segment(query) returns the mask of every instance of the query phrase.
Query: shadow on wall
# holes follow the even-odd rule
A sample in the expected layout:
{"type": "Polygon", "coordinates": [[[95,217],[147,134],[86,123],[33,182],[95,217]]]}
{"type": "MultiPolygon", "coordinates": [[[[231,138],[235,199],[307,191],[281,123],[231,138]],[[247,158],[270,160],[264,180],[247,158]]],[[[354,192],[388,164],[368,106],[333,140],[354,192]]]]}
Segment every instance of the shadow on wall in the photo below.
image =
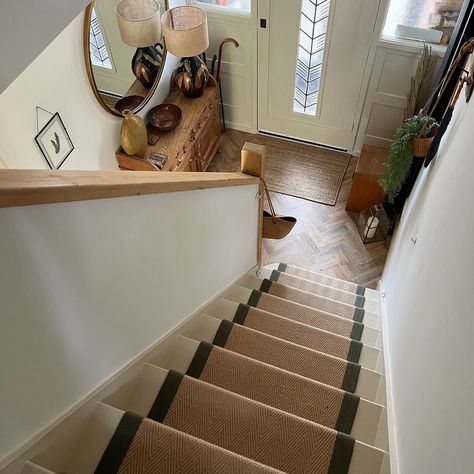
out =
{"type": "MultiPolygon", "coordinates": [[[[8,168],[38,169],[49,168],[34,140],[37,133],[36,114],[35,107],[39,106],[52,112],[60,114],[69,133],[75,148],[60,169],[80,170],[118,169],[114,151],[119,147],[120,118],[108,114],[100,106],[96,100],[90,87],[84,63],[83,50],[83,33],[84,13],[80,13],[72,22],[0,96],[0,155],[8,168]]],[[[166,98],[169,92],[171,77],[177,59],[169,53],[160,83],[153,97],[139,115],[145,115],[149,109],[166,98]]]]}

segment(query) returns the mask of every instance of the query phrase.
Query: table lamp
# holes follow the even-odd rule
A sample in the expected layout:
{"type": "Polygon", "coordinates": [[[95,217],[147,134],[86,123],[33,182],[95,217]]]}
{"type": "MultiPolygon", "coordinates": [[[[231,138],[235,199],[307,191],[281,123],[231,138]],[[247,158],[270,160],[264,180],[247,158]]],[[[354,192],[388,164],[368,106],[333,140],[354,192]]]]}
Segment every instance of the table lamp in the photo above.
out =
{"type": "Polygon", "coordinates": [[[207,19],[206,13],[200,8],[192,6],[181,6],[170,9],[163,14],[161,20],[167,50],[174,55],[182,58],[174,72],[174,78],[175,82],[186,97],[195,98],[202,95],[209,78],[209,72],[204,62],[200,59],[198,55],[206,51],[209,45],[209,41],[207,19]]]}
{"type": "Polygon", "coordinates": [[[121,39],[126,44],[137,48],[131,62],[133,74],[147,89],[152,87],[159,72],[162,60],[163,52],[163,47],[159,42],[162,36],[160,16],[160,9],[158,1],[154,0],[121,0],[116,6],[116,13],[121,39]]]}

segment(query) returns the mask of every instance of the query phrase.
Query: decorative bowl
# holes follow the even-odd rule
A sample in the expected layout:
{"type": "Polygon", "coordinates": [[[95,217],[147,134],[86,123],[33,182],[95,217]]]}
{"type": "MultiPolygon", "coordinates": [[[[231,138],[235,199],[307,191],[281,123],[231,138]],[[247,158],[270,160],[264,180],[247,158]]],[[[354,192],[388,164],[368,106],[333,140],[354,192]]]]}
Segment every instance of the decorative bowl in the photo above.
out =
{"type": "Polygon", "coordinates": [[[127,96],[117,101],[114,108],[119,112],[122,114],[124,110],[129,110],[132,112],[143,102],[144,98],[142,96],[134,95],[130,95],[132,96],[127,96]]]}
{"type": "Polygon", "coordinates": [[[154,107],[150,110],[148,115],[149,123],[153,128],[159,131],[163,132],[170,131],[177,127],[181,121],[182,117],[182,112],[180,108],[174,104],[161,104],[154,107]]]}

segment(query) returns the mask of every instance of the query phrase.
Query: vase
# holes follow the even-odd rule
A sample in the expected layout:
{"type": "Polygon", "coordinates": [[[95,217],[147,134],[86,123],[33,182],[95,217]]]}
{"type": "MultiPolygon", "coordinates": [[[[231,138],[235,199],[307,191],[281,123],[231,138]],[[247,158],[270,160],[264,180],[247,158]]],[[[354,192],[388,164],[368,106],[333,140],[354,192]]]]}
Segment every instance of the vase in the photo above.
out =
{"type": "Polygon", "coordinates": [[[206,65],[198,56],[183,58],[174,72],[174,78],[175,82],[186,97],[191,98],[196,98],[202,96],[209,79],[209,72],[206,65]]]}
{"type": "Polygon", "coordinates": [[[147,147],[147,130],[143,119],[138,115],[132,113],[127,109],[123,111],[124,118],[122,123],[120,135],[121,143],[123,149],[126,154],[135,156],[144,157],[147,147]]]}
{"type": "Polygon", "coordinates": [[[138,48],[133,57],[131,62],[132,70],[135,76],[142,84],[145,88],[150,89],[154,83],[160,70],[163,57],[163,47],[159,42],[156,45],[148,47],[138,48]]]}

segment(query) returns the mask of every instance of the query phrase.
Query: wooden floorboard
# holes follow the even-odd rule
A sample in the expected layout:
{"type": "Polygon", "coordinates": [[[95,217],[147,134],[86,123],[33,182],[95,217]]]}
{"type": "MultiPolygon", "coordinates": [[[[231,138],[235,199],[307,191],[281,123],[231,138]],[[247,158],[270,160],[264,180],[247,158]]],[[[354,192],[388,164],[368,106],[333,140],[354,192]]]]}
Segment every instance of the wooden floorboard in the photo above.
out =
{"type": "MultiPolygon", "coordinates": [[[[356,217],[345,211],[345,206],[350,189],[352,177],[358,159],[353,158],[349,164],[336,205],[332,207],[272,192],[272,200],[278,213],[296,217],[299,221],[289,236],[280,241],[264,240],[263,251],[263,264],[282,262],[296,265],[339,278],[375,288],[383,270],[388,251],[389,241],[363,245],[355,224],[356,217]]],[[[237,171],[240,163],[240,149],[252,134],[229,130],[224,135],[220,149],[207,171],[237,171]]]]}

